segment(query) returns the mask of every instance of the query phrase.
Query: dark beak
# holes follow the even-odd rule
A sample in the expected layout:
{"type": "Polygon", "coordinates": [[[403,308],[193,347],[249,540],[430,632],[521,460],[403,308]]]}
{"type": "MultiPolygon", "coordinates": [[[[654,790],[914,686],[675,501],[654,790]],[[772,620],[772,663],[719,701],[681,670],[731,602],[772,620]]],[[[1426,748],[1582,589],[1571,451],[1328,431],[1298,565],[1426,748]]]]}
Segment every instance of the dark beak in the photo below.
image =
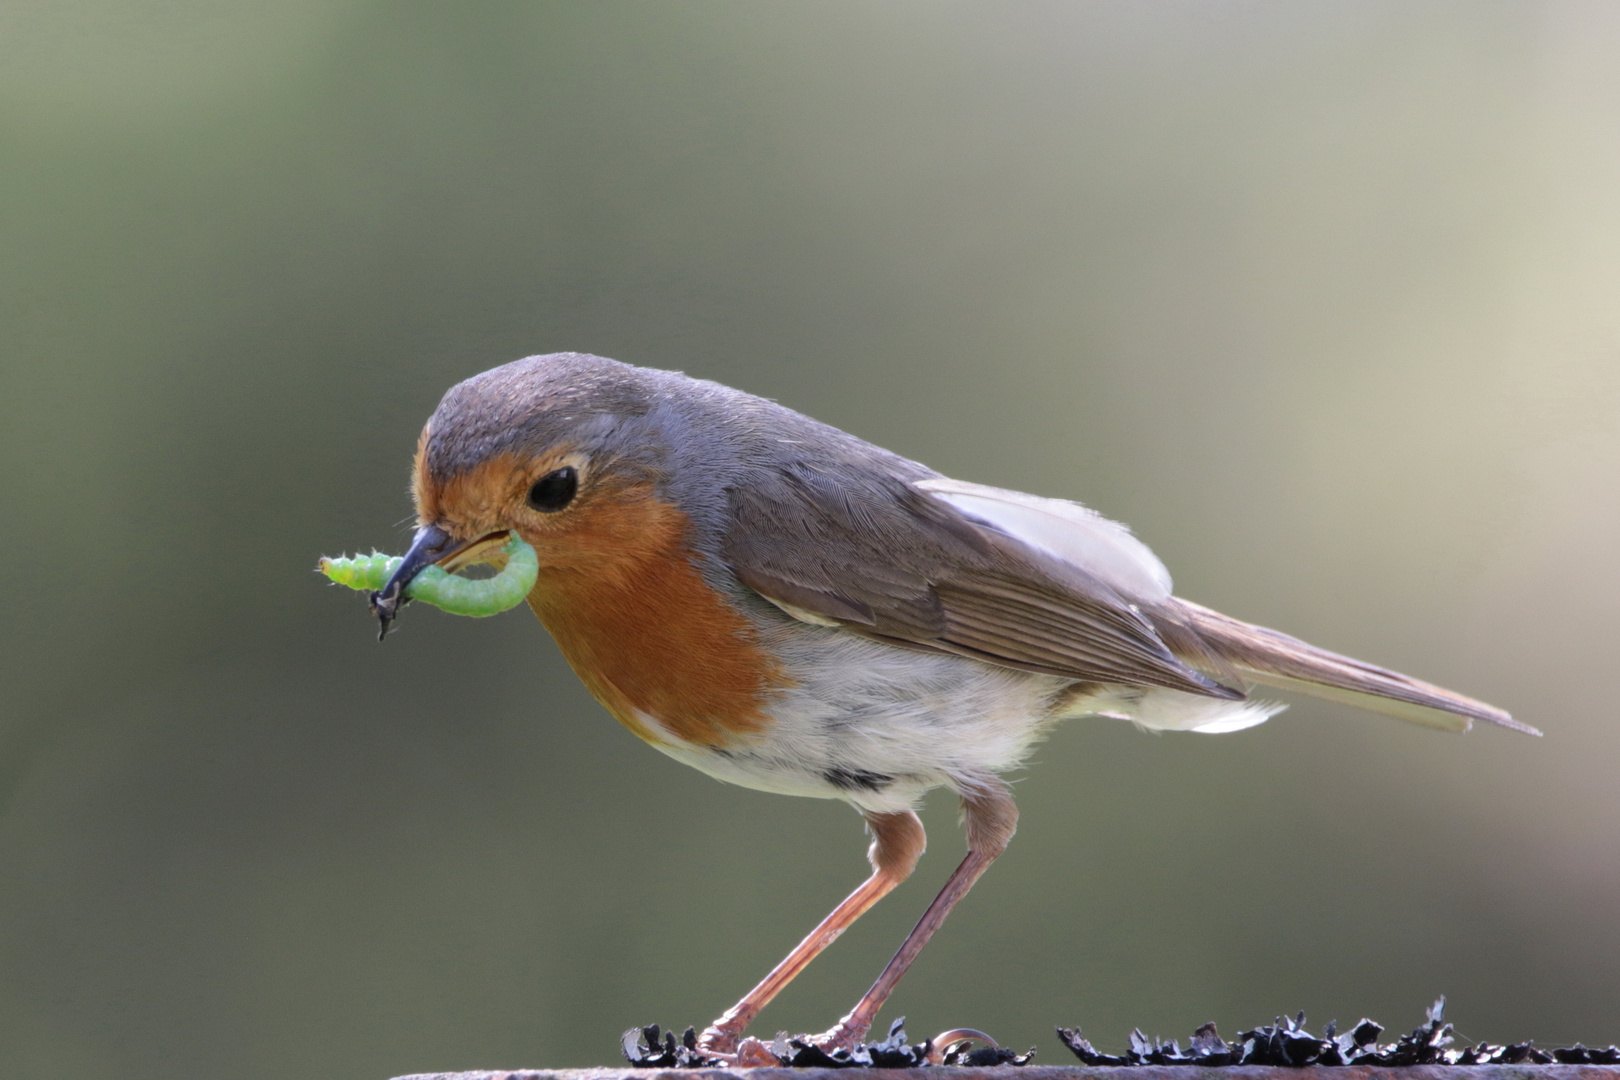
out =
{"type": "Polygon", "coordinates": [[[458,540],[435,525],[426,525],[417,530],[412,544],[401,564],[381,590],[370,594],[370,610],[380,621],[379,641],[384,639],[391,621],[397,617],[406,586],[424,569],[441,561],[467,546],[467,542],[458,540]]]}

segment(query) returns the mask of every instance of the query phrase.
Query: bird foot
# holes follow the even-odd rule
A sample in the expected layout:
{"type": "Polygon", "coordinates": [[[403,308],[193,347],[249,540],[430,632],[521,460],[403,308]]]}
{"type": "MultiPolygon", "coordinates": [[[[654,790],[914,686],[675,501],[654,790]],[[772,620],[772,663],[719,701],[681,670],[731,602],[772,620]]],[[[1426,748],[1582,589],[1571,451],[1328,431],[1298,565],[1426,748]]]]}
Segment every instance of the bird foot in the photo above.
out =
{"type": "Polygon", "coordinates": [[[789,1062],[782,1053],[793,1054],[786,1048],[794,1044],[813,1047],[829,1057],[842,1051],[848,1053],[861,1047],[866,1034],[865,1025],[850,1024],[847,1019],[825,1032],[791,1037],[779,1036],[775,1043],[770,1044],[751,1036],[743,1037],[740,1031],[732,1030],[718,1022],[705,1029],[696,1039],[695,1049],[698,1053],[739,1067],[783,1065],[789,1062]]]}
{"type": "Polygon", "coordinates": [[[787,1063],[758,1038],[748,1036],[739,1041],[734,1057],[733,1064],[738,1067],[755,1067],[759,1066],[776,1067],[787,1063]]]}
{"type": "Polygon", "coordinates": [[[739,1038],[737,1033],[725,1031],[715,1026],[709,1026],[697,1039],[694,1048],[698,1056],[718,1061],[730,1066],[739,1067],[779,1066],[785,1063],[770,1047],[759,1039],[751,1036],[739,1038]]]}
{"type": "Polygon", "coordinates": [[[739,1038],[740,1033],[717,1024],[707,1027],[696,1041],[695,1048],[698,1053],[736,1067],[777,1066],[784,1064],[783,1060],[759,1039],[751,1036],[739,1038]]]}
{"type": "Polygon", "coordinates": [[[697,1037],[696,1048],[699,1052],[729,1060],[737,1054],[742,1040],[740,1030],[731,1030],[717,1022],[704,1029],[697,1037]]]}

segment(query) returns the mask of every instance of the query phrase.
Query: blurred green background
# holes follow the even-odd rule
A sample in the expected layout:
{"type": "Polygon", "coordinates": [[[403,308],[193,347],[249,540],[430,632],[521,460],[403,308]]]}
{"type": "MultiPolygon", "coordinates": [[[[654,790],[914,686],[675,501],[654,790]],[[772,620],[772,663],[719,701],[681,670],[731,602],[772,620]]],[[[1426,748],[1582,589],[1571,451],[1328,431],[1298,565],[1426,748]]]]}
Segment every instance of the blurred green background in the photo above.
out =
{"type": "MultiPolygon", "coordinates": [[[[433,1069],[610,1064],[627,1026],[704,1024],[749,986],[865,873],[860,820],[844,806],[724,787],[647,749],[591,702],[527,612],[479,622],[415,609],[384,648],[358,600],[310,574],[317,554],[406,543],[408,461],[419,426],[451,382],[525,354],[573,348],[715,378],[773,398],[967,479],[1079,499],[1129,523],[1171,566],[1180,595],[1487,698],[1548,731],[1541,741],[1491,729],[1456,738],[1312,701],[1241,735],[1153,737],[1105,720],[1060,729],[1019,784],[1021,834],[919,962],[890,1005],[918,1037],[965,1023],[1062,1062],[1051,1025],[1079,1023],[1104,1048],[1217,1020],[1227,1034],[1285,1011],[1410,1027],[1439,992],[1469,1039],[1605,1042],[1620,1038],[1620,732],[1610,687],[1620,649],[1620,8],[1611,3],[1195,2],[206,3],[14,1],[0,5],[0,496],[8,512],[0,680],[0,1073],[29,1078],[376,1077],[433,1069]]],[[[938,793],[925,810],[933,847],[915,878],[861,922],[760,1018],[759,1031],[823,1029],[855,1001],[960,855],[954,806],[938,793]]]]}

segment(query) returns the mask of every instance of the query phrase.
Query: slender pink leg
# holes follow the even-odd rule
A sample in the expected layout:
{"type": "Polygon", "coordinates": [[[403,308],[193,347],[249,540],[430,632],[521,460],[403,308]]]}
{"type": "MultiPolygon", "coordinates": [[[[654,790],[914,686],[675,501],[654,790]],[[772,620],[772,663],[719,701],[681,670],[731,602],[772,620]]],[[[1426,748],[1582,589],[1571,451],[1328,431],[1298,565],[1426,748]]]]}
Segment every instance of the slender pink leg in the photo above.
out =
{"type": "Polygon", "coordinates": [[[842,934],[856,919],[910,875],[924,849],[926,837],[920,821],[913,812],[865,815],[873,840],[867,855],[874,873],[831,912],[781,963],[741,1000],[702,1032],[698,1045],[712,1053],[735,1053],[740,1035],[767,1004],[822,951],[842,934]]]}
{"type": "Polygon", "coordinates": [[[966,894],[988,866],[1003,852],[1016,828],[1017,812],[1009,790],[999,781],[987,776],[961,796],[969,847],[969,852],[870,989],[856,1005],[835,1027],[814,1040],[825,1050],[855,1046],[867,1035],[878,1013],[910,965],[943,922],[957,901],[966,894]]]}

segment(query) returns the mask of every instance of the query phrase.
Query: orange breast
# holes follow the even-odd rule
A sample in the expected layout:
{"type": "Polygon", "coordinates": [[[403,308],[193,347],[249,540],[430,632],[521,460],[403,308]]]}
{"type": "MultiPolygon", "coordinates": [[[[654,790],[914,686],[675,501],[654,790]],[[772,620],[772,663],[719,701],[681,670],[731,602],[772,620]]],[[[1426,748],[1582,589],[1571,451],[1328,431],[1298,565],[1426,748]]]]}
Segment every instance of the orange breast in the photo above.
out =
{"type": "Polygon", "coordinates": [[[542,570],[528,601],[588,689],[616,718],[649,743],[668,741],[638,718],[637,711],[655,717],[668,734],[691,744],[719,746],[767,726],[766,701],[787,682],[778,664],[760,648],[752,625],[708,586],[692,564],[688,545],[689,527],[685,514],[642,489],[632,489],[602,500],[569,528],[568,535],[537,543],[542,570]]]}

